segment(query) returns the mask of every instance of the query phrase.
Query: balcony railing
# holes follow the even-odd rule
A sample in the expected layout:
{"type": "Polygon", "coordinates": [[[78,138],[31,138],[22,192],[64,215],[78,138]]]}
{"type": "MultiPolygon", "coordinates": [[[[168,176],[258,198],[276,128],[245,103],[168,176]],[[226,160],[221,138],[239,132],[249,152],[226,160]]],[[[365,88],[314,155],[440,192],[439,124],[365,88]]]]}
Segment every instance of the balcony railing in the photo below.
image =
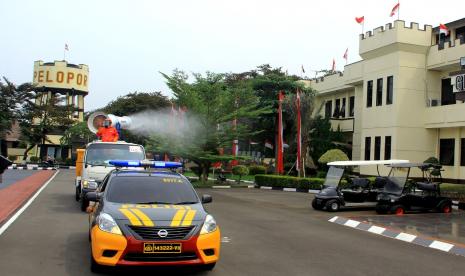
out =
{"type": "Polygon", "coordinates": [[[340,131],[345,132],[353,132],[354,130],[354,118],[352,117],[348,117],[350,118],[331,118],[330,121],[332,130],[335,131],[339,129],[340,131]]]}

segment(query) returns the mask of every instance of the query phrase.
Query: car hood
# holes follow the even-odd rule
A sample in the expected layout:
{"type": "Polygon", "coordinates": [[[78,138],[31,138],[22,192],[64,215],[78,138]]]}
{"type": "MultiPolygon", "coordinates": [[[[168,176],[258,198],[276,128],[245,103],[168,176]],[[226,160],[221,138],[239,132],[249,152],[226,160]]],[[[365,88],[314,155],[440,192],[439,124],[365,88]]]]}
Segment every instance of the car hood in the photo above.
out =
{"type": "Polygon", "coordinates": [[[141,226],[188,226],[203,223],[207,214],[201,204],[182,205],[142,204],[129,204],[107,203],[102,211],[109,214],[116,220],[130,225],[141,226]]]}

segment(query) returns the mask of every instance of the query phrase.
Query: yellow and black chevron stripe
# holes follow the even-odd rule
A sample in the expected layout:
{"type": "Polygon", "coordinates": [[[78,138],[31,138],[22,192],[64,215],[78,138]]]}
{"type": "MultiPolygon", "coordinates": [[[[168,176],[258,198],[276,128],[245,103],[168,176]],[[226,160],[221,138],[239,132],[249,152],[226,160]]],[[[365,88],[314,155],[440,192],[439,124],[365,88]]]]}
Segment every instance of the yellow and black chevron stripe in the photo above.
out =
{"type": "Polygon", "coordinates": [[[173,217],[171,224],[172,227],[183,226],[189,226],[191,225],[197,211],[193,210],[178,210],[173,217]]]}
{"type": "Polygon", "coordinates": [[[129,220],[132,225],[137,226],[147,226],[152,227],[154,226],[154,222],[143,212],[139,209],[131,208],[123,208],[118,210],[125,215],[129,220]]]}

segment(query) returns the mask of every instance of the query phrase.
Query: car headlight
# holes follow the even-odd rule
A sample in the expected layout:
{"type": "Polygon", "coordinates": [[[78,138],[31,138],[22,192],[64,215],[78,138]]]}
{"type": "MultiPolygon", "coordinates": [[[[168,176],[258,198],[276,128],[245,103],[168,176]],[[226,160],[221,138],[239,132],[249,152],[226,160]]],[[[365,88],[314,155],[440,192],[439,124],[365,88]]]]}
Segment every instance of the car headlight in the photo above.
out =
{"type": "Polygon", "coordinates": [[[105,232],[121,235],[123,234],[113,218],[108,214],[104,213],[100,213],[100,214],[97,219],[97,222],[99,229],[105,232]]]}
{"type": "Polygon", "coordinates": [[[83,186],[84,188],[97,189],[98,185],[96,181],[92,180],[84,180],[83,182],[83,186]]]}
{"type": "Polygon", "coordinates": [[[200,234],[207,234],[212,232],[216,230],[217,229],[217,225],[215,220],[212,215],[207,215],[205,219],[205,221],[202,227],[200,234]]]}

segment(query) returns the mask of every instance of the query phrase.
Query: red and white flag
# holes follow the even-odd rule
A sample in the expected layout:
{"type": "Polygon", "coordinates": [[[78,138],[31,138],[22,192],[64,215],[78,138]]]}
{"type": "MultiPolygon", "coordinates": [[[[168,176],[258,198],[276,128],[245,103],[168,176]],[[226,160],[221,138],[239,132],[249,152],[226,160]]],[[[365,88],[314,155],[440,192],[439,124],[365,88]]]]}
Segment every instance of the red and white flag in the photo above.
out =
{"type": "Polygon", "coordinates": [[[449,31],[448,27],[443,24],[440,24],[439,27],[439,32],[440,34],[444,34],[446,37],[449,33],[449,31]]]}
{"type": "Polygon", "coordinates": [[[348,57],[348,48],[346,48],[346,52],[345,50],[343,57],[346,61],[347,63],[348,57]]]}
{"type": "Polygon", "coordinates": [[[390,15],[390,17],[392,17],[398,12],[400,5],[399,1],[392,9],[390,15]]]}
{"type": "Polygon", "coordinates": [[[267,148],[272,149],[274,148],[273,144],[268,140],[265,140],[264,146],[267,148]]]}
{"type": "Polygon", "coordinates": [[[332,72],[335,72],[336,71],[336,67],[335,60],[333,57],[332,68],[332,72]]]}
{"type": "Polygon", "coordinates": [[[283,137],[283,128],[282,107],[282,103],[284,100],[284,91],[280,91],[278,97],[279,104],[278,107],[278,125],[277,150],[276,173],[281,174],[285,173],[284,172],[283,151],[284,151],[283,142],[284,144],[283,137]]]}
{"type": "Polygon", "coordinates": [[[259,142],[255,142],[251,140],[249,140],[249,144],[252,145],[257,145],[258,143],[259,142]]]}
{"type": "Polygon", "coordinates": [[[296,103],[295,101],[297,113],[297,153],[296,168],[298,172],[300,172],[301,166],[301,102],[300,93],[301,93],[299,89],[297,89],[296,98],[296,103]]]}
{"type": "Polygon", "coordinates": [[[363,24],[364,22],[364,16],[360,16],[362,17],[355,17],[355,21],[359,24],[363,24]]]}

